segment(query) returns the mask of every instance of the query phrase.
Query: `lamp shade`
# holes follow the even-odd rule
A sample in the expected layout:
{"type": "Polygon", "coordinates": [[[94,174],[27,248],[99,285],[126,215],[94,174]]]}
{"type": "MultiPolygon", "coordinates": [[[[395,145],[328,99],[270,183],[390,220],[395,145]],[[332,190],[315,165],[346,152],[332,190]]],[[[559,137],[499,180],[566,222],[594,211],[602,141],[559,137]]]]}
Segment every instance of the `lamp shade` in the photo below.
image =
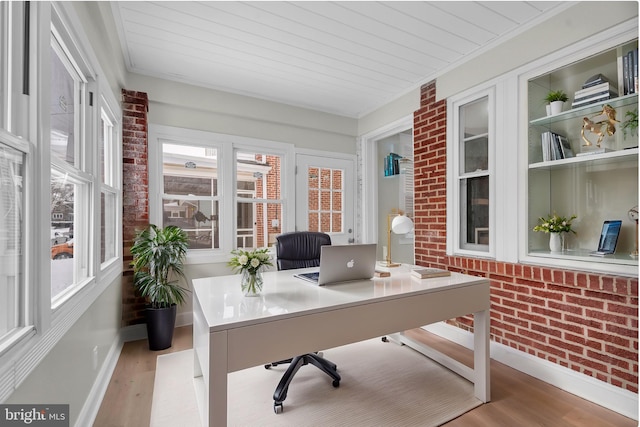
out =
{"type": "Polygon", "coordinates": [[[412,220],[408,217],[404,215],[399,215],[394,217],[391,226],[392,231],[396,234],[405,234],[410,232],[414,229],[414,224],[412,220]]]}

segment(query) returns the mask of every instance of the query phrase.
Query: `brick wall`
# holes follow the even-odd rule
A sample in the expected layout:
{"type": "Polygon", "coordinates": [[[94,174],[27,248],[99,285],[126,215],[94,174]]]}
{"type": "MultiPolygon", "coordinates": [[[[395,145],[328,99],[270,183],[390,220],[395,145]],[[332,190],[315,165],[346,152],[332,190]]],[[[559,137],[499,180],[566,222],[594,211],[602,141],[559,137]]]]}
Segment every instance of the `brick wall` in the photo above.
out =
{"type": "MultiPolygon", "coordinates": [[[[415,217],[416,231],[415,252],[416,264],[444,268],[491,279],[491,339],[494,341],[633,392],[638,393],[638,279],[502,262],[466,257],[448,257],[446,251],[446,100],[435,102],[435,82],[424,85],[421,91],[421,107],[414,115],[415,217]]],[[[472,317],[451,319],[449,323],[467,330],[472,330],[472,317]]]]}
{"type": "Polygon", "coordinates": [[[147,123],[148,101],[146,93],[122,90],[123,126],[123,251],[124,269],[122,281],[122,325],[127,326],[135,324],[144,323],[144,314],[145,300],[135,295],[133,285],[133,271],[130,266],[132,258],[129,249],[132,245],[136,230],[141,229],[149,224],[148,173],[148,134],[147,123]]]}

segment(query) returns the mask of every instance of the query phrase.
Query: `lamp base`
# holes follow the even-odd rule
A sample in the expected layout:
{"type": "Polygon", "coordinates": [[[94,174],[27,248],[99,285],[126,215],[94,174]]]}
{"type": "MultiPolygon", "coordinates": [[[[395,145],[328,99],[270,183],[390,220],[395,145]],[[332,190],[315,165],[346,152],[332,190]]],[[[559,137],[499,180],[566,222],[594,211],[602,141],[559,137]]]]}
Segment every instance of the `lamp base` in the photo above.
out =
{"type": "Polygon", "coordinates": [[[402,264],[400,263],[395,263],[391,261],[380,261],[379,264],[380,266],[385,267],[398,267],[402,264]]]}

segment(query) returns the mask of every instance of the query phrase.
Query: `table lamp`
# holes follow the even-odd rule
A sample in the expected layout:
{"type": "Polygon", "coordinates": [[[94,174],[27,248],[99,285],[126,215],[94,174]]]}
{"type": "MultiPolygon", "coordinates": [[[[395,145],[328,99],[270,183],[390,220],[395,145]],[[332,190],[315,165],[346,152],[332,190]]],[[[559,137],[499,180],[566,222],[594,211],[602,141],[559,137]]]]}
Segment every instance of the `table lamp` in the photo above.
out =
{"type": "Polygon", "coordinates": [[[397,267],[401,265],[400,263],[394,263],[391,258],[391,232],[402,235],[411,232],[414,228],[414,222],[400,210],[395,210],[391,213],[387,215],[387,253],[386,260],[381,265],[385,267],[397,267]]]}

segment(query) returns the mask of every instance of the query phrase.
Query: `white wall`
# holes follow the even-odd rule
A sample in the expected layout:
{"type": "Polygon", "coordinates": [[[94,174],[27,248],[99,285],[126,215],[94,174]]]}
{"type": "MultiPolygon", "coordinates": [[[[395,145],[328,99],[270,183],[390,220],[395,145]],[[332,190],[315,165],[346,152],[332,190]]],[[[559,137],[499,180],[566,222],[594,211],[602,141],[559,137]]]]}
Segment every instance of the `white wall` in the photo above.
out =
{"type": "Polygon", "coordinates": [[[356,148],[357,120],[353,119],[244,96],[130,73],[127,80],[127,89],[147,93],[149,100],[149,123],[263,139],[295,144],[299,148],[309,148],[351,154],[355,154],[356,148]]]}
{"type": "Polygon", "coordinates": [[[109,362],[107,356],[116,342],[121,325],[121,293],[120,278],[117,278],[99,297],[59,341],[30,375],[11,395],[5,403],[23,404],[27,403],[42,404],[70,404],[70,426],[75,424],[84,405],[104,364],[109,362]],[[94,349],[97,353],[97,360],[94,360],[94,349]]]}

